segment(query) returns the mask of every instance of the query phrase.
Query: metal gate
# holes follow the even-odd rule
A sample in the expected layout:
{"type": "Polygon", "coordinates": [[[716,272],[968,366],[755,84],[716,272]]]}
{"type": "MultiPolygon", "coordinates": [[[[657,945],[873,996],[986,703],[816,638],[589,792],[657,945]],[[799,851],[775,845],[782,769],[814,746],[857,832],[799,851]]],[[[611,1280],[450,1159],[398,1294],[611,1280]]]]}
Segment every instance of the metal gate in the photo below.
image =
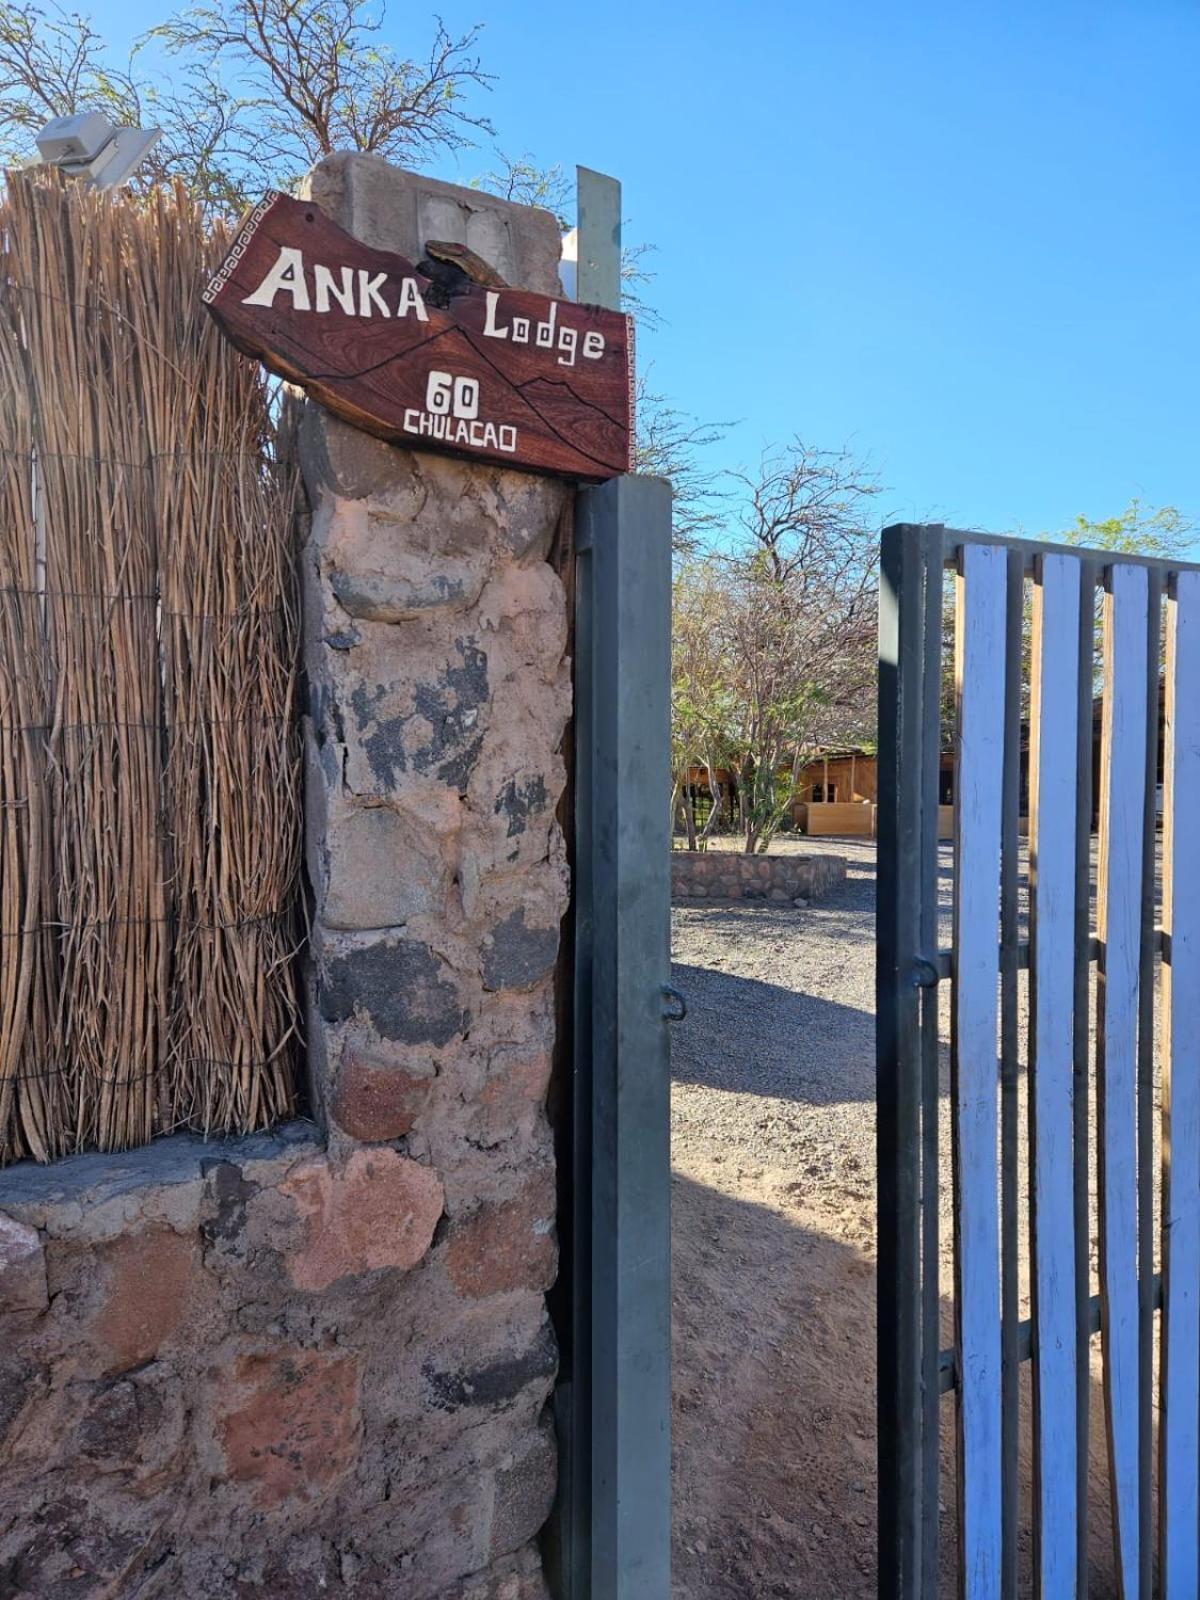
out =
{"type": "Polygon", "coordinates": [[[883,533],[880,635],[878,962],[879,1456],[881,1598],[934,1597],[951,1563],[964,1600],[1009,1600],[1020,1591],[1055,1600],[1088,1594],[1089,1559],[1109,1565],[1121,1600],[1195,1600],[1200,1591],[1200,604],[1200,568],[995,538],[936,526],[899,525],[883,533]],[[1088,1536],[1098,1505],[1112,1528],[1111,1555],[1088,1536]],[[953,849],[938,840],[951,818],[938,802],[953,783],[953,849]],[[955,1429],[942,1411],[952,1390],[955,1429]],[[949,1038],[948,1096],[942,1041],[949,1038]]]}

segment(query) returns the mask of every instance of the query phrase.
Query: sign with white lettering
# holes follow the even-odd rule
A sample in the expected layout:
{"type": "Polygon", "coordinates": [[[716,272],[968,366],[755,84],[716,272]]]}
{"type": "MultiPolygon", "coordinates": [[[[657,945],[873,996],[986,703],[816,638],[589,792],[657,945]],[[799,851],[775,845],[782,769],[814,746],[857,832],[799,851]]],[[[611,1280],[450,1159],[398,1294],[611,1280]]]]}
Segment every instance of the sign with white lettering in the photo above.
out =
{"type": "Polygon", "coordinates": [[[465,250],[466,270],[423,260],[420,269],[402,257],[366,246],[339,228],[313,204],[273,193],[254,210],[203,297],[216,322],[236,347],[302,388],[330,411],[384,440],[596,482],[631,470],[633,333],[631,318],[621,313],[508,288],[465,250]]]}

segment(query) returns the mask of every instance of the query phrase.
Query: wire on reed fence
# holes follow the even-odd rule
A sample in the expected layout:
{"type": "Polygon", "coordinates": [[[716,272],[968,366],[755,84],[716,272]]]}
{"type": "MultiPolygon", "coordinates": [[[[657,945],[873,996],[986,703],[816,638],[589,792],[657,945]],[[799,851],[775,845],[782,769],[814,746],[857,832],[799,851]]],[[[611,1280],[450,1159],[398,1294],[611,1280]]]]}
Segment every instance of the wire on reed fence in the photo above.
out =
{"type": "Polygon", "coordinates": [[[293,482],[277,462],[268,393],[258,369],[224,344],[199,300],[203,284],[230,244],[179,191],[115,199],[52,178],[10,174],[0,204],[0,1161],[27,1154],[44,1161],[85,1147],[124,1148],[185,1125],[209,1132],[252,1131],[292,1111],[299,1016],[294,978],[300,841],[299,756],[295,720],[297,620],[292,568],[293,482]]]}

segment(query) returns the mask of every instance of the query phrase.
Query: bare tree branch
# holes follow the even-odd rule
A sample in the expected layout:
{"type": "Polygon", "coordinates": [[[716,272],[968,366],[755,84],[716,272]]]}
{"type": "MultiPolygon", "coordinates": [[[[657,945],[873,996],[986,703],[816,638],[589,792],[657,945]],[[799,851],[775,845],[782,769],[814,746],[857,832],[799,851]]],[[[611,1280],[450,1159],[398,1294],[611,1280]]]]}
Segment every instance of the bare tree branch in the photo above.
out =
{"type": "Polygon", "coordinates": [[[565,233],[573,226],[570,216],[574,206],[574,187],[560,163],[541,168],[529,152],[513,157],[498,149],[494,153],[496,161],[495,166],[471,180],[471,186],[517,203],[542,207],[553,214],[561,231],[565,233]]]}
{"type": "Polygon", "coordinates": [[[367,151],[413,166],[438,150],[461,148],[491,125],[471,108],[471,94],[491,84],[477,52],[478,26],[456,37],[438,20],[427,53],[404,58],[379,38],[386,11],[351,0],[235,0],[234,5],[201,4],[180,12],[141,38],[125,65],[117,67],[88,17],[31,0],[0,0],[0,159],[10,162],[31,153],[32,135],[51,117],[96,108],[118,123],[157,123],[165,134],[138,178],[144,186],[174,176],[213,208],[235,212],[268,187],[291,187],[313,162],[336,149],[367,151]],[[153,44],[176,63],[176,75],[168,80],[147,65],[146,49],[153,44]]]}
{"type": "Polygon", "coordinates": [[[636,405],[635,472],[669,479],[673,492],[672,540],[676,557],[696,555],[730,517],[731,487],[727,474],[704,463],[704,452],[722,440],[732,423],[704,423],[670,405],[664,397],[650,391],[645,375],[638,375],[636,405]]]}

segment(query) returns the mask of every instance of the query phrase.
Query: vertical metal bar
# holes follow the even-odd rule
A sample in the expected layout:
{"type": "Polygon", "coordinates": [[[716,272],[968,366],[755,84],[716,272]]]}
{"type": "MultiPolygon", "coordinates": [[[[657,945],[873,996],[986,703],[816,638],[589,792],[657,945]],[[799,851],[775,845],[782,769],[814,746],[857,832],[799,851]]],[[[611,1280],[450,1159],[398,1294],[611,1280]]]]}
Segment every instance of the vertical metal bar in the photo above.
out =
{"type": "Polygon", "coordinates": [[[591,1469],[593,1145],[592,953],[594,940],[592,839],[594,802],[596,628],[589,526],[583,527],[576,518],[573,751],[574,800],[572,1057],[569,1101],[569,1170],[559,1172],[567,1192],[560,1212],[566,1216],[560,1273],[569,1275],[566,1306],[560,1313],[560,1377],[554,1396],[559,1448],[557,1496],[545,1553],[547,1575],[556,1600],[587,1600],[590,1590],[592,1473],[591,1469]]]}
{"type": "Polygon", "coordinates": [[[922,528],[896,524],[883,532],[879,608],[879,759],[878,764],[877,1037],[878,1293],[877,1297],[879,1560],[879,1600],[920,1600],[922,1579],[922,1382],[920,1163],[921,1143],[921,1030],[917,964],[920,957],[920,895],[922,836],[918,822],[923,792],[921,762],[911,759],[923,736],[922,674],[927,567],[922,528]]]}
{"type": "Polygon", "coordinates": [[[1090,1128],[1091,907],[1094,732],[1094,676],[1096,567],[1092,561],[1081,561],[1076,730],[1075,911],[1073,1022],[1074,1183],[1076,1342],[1077,1569],[1080,1593],[1088,1594],[1088,1530],[1091,1316],[1089,1150],[1090,1128]]]}
{"type": "Polygon", "coordinates": [[[1155,1242],[1154,1165],[1154,1042],[1156,894],[1156,842],[1162,600],[1163,577],[1159,567],[1147,571],[1146,708],[1138,1021],[1137,1112],[1139,1395],[1139,1600],[1151,1600],[1153,1575],[1153,1348],[1155,1305],[1154,1264],[1155,1242]]]}
{"type": "Polygon", "coordinates": [[[577,276],[576,299],[580,303],[619,309],[621,302],[621,186],[617,180],[584,167],[577,167],[577,276]]]}
{"type": "MultiPolygon", "coordinates": [[[[940,1382],[939,1102],[940,1098],[939,991],[936,984],[921,989],[921,1273],[922,1304],[921,1315],[923,1416],[922,1439],[922,1593],[936,1594],[939,1564],[940,1382]]],[[[939,949],[938,796],[940,769],[945,580],[942,563],[942,527],[927,526],[924,536],[924,592],[921,742],[907,757],[920,766],[921,780],[919,903],[921,908],[920,947],[927,960],[939,949]]]]}
{"type": "MultiPolygon", "coordinates": [[[[569,1095],[569,1170],[561,1174],[565,1186],[562,1273],[568,1276],[558,1318],[563,1363],[554,1401],[559,1443],[558,1493],[546,1543],[546,1572],[557,1600],[591,1600],[593,1592],[594,1476],[594,1412],[597,1390],[592,1327],[598,1302],[612,1293],[612,1281],[597,1283],[592,1244],[598,1220],[595,1192],[596,1085],[593,1028],[596,853],[593,846],[598,818],[616,798],[596,767],[597,708],[608,704],[615,669],[605,634],[613,619],[598,608],[614,604],[610,570],[615,540],[639,537],[639,531],[613,534],[611,522],[621,520],[622,504],[614,488],[614,502],[595,500],[595,491],[584,491],[577,507],[574,664],[574,746],[575,852],[572,883],[574,963],[571,1087],[569,1095]],[[602,583],[597,593],[593,540],[600,530],[602,583]]],[[[620,184],[615,180],[581,167],[577,171],[577,300],[616,308],[620,302],[620,184]]],[[[650,618],[649,643],[669,650],[669,588],[664,610],[650,618]]],[[[656,528],[649,557],[661,551],[662,531],[656,528]]],[[[657,664],[665,695],[670,662],[657,664]]],[[[611,1058],[601,1057],[601,1074],[612,1069],[611,1058]]],[[[647,802],[652,810],[659,798],[655,790],[647,802]]],[[[652,1232],[667,1224],[652,1218],[652,1232]]],[[[669,509],[666,536],[669,562],[669,509]]],[[[661,489],[648,491],[661,500],[661,489]]]]}
{"type": "Polygon", "coordinates": [[[1020,1349],[1019,1228],[1018,1176],[1019,1166],[1019,1027],[1018,1020],[1021,725],[1022,632],[1024,608],[1024,563],[1020,551],[1007,552],[1006,643],[1002,817],[1000,974],[1001,986],[1001,1214],[1002,1536],[1001,1600],[1016,1600],[1018,1565],[1020,1349]]]}
{"type": "Polygon", "coordinates": [[[661,989],[669,977],[669,840],[663,795],[669,792],[670,488],[663,480],[618,478],[579,495],[580,542],[587,549],[590,663],[586,676],[592,746],[587,778],[590,795],[577,855],[589,855],[590,919],[583,958],[590,963],[590,1050],[592,1161],[590,1314],[590,1586],[587,1600],[670,1600],[670,1268],[669,1050],[661,989]]]}

